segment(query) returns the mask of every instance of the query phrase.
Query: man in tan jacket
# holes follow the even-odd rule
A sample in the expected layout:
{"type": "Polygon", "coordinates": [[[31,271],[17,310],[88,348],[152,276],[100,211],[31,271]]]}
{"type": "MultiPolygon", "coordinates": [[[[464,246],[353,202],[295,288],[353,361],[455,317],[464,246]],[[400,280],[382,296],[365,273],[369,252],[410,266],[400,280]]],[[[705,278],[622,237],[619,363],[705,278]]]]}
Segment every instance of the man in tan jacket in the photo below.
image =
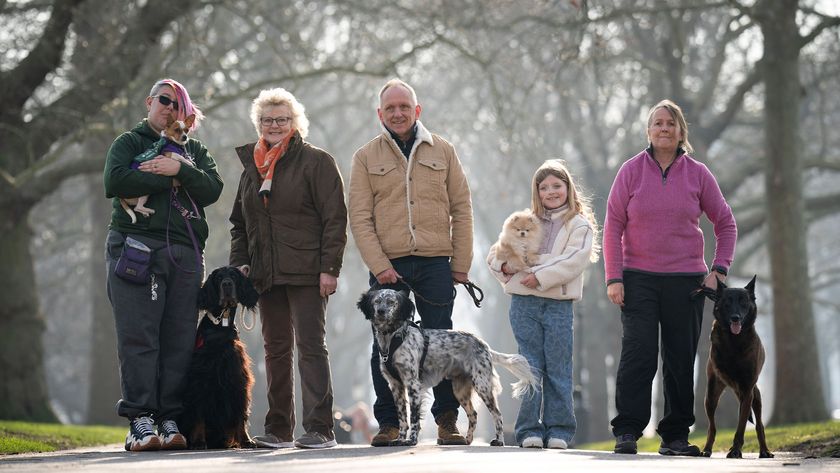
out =
{"type": "MultiPolygon", "coordinates": [[[[473,222],[470,191],[463,169],[453,146],[441,137],[428,131],[419,120],[421,110],[414,88],[399,79],[392,79],[383,86],[379,94],[380,101],[377,113],[383,129],[381,134],[363,146],[354,154],[350,181],[349,208],[351,230],[360,253],[370,272],[370,284],[405,289],[403,282],[413,287],[418,313],[425,328],[452,329],[453,283],[467,281],[472,258],[473,222]]],[[[390,444],[398,437],[398,417],[392,394],[380,370],[379,348],[374,340],[371,361],[373,383],[377,398],[374,404],[374,414],[381,428],[370,444],[383,447],[390,444]]],[[[438,425],[438,445],[463,445],[467,443],[455,425],[459,405],[448,379],[433,388],[435,399],[431,411],[438,425]]]]}

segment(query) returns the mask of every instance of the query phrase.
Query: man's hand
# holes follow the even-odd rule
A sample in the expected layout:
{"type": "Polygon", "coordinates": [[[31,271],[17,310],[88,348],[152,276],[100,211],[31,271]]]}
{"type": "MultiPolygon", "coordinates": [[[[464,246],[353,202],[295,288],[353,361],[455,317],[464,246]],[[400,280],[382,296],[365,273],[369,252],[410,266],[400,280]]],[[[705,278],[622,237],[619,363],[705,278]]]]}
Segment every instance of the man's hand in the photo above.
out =
{"type": "Polygon", "coordinates": [[[320,284],[319,282],[320,296],[323,298],[327,297],[332,294],[336,293],[337,283],[337,278],[329,273],[320,273],[320,284]]]}
{"type": "Polygon", "coordinates": [[[468,273],[458,272],[452,271],[452,277],[455,282],[460,283],[465,283],[469,281],[468,273]]]}
{"type": "Polygon", "coordinates": [[[247,265],[242,265],[237,267],[238,270],[246,277],[248,277],[250,270],[250,266],[246,264],[247,265]]]}
{"type": "Polygon", "coordinates": [[[383,271],[376,275],[377,282],[380,284],[394,284],[398,282],[398,278],[402,278],[401,277],[394,268],[390,268],[383,271]]]}

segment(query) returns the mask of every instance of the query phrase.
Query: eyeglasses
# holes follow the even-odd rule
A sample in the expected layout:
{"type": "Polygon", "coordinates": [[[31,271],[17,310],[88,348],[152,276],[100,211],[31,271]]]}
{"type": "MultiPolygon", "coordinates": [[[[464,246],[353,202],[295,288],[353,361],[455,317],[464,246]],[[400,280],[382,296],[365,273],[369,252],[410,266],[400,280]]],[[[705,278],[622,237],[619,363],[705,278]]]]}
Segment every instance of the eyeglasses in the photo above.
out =
{"type": "Polygon", "coordinates": [[[160,104],[165,107],[171,105],[172,105],[174,110],[178,110],[179,108],[178,102],[165,95],[155,95],[151,98],[157,98],[160,104]]]}
{"type": "Polygon", "coordinates": [[[266,127],[270,127],[274,123],[280,126],[284,126],[288,125],[291,121],[293,117],[278,117],[274,118],[270,117],[261,117],[260,120],[261,125],[266,127]]]}

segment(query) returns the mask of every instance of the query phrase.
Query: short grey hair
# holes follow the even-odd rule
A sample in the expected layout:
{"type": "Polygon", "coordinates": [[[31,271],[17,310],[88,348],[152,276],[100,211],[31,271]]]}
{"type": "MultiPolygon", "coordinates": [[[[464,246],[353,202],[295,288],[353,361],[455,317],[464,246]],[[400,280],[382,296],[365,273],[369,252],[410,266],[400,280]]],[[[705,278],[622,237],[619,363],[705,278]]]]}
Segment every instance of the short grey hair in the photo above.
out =
{"type": "Polygon", "coordinates": [[[417,95],[413,87],[404,81],[400,79],[396,78],[392,78],[384,84],[379,93],[379,103],[381,107],[382,98],[385,92],[389,89],[396,86],[400,86],[408,90],[410,94],[413,105],[417,105],[418,103],[417,95]]]}
{"type": "Polygon", "coordinates": [[[260,120],[263,110],[267,107],[285,105],[290,108],[292,115],[292,128],[297,129],[304,140],[308,135],[309,121],[305,113],[305,108],[295,97],[292,93],[283,88],[263,89],[259,94],[252,102],[250,117],[258,135],[261,129],[260,124],[260,120]]]}

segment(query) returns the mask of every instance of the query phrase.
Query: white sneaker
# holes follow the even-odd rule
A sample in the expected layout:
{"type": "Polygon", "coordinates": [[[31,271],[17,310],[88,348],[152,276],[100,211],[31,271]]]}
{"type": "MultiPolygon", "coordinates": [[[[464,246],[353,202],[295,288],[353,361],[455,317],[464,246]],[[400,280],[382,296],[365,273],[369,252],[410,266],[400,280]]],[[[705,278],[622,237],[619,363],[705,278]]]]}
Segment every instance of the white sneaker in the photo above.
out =
{"type": "Polygon", "coordinates": [[[521,448],[543,448],[543,441],[541,437],[532,436],[524,439],[521,444],[521,448]]]}
{"type": "Polygon", "coordinates": [[[294,442],[290,441],[283,442],[275,436],[271,434],[264,434],[266,435],[252,437],[252,439],[258,447],[275,449],[294,448],[295,446],[294,442]]]}
{"type": "Polygon", "coordinates": [[[547,448],[552,449],[567,449],[568,445],[566,441],[562,439],[558,438],[550,438],[547,443],[547,448]]]}

